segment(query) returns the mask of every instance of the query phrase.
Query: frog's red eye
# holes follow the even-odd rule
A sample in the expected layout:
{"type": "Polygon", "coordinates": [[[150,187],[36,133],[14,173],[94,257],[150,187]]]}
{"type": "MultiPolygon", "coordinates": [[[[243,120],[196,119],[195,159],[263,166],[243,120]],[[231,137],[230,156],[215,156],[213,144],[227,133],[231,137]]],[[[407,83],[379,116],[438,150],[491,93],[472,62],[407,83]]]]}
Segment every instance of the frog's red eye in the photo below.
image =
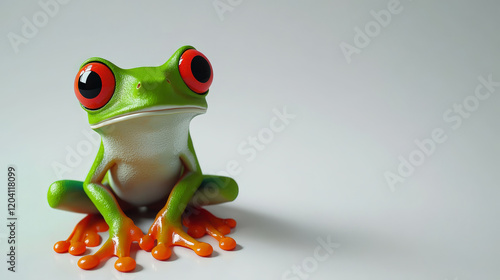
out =
{"type": "Polygon", "coordinates": [[[213,74],[212,67],[208,59],[200,52],[194,49],[189,49],[183,53],[179,61],[179,69],[181,76],[183,80],[190,89],[196,93],[203,94],[207,92],[212,82],[213,78],[213,74]]]}
{"type": "Polygon", "coordinates": [[[74,84],[74,88],[76,96],[79,101],[85,108],[93,110],[101,108],[111,99],[115,89],[115,78],[111,70],[105,65],[99,62],[91,62],[82,67],[76,77],[74,84]]]}

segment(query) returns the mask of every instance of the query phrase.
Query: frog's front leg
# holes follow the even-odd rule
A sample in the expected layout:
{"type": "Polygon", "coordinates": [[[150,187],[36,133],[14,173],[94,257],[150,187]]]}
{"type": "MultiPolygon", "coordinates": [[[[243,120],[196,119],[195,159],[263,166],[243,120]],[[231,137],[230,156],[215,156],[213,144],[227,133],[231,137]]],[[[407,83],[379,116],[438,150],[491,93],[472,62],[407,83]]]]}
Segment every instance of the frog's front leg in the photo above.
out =
{"type": "Polygon", "coordinates": [[[186,160],[183,160],[184,168],[185,172],[172,190],[164,207],[158,213],[153,224],[150,228],[147,235],[142,238],[140,243],[140,247],[147,251],[151,250],[153,257],[159,260],[165,260],[169,258],[171,254],[170,247],[174,245],[186,247],[191,249],[200,256],[208,256],[212,254],[213,250],[212,245],[197,241],[183,230],[181,222],[181,217],[187,205],[201,183],[203,179],[201,172],[198,167],[188,164],[186,160]],[[154,246],[156,240],[156,246],[154,246]]]}
{"type": "Polygon", "coordinates": [[[123,273],[135,269],[136,265],[135,260],[130,257],[130,248],[132,242],[138,242],[143,235],[142,231],[133,222],[130,218],[125,215],[116,196],[111,189],[103,183],[106,174],[114,165],[113,160],[104,160],[104,149],[101,142],[100,149],[93,165],[83,185],[83,189],[92,202],[103,217],[109,227],[109,238],[95,254],[82,257],[78,262],[78,266],[83,269],[92,269],[99,265],[100,262],[112,256],[117,256],[118,260],[115,263],[115,268],[123,273]]]}
{"type": "Polygon", "coordinates": [[[130,257],[130,249],[132,242],[139,242],[143,235],[141,229],[137,227],[131,219],[125,215],[113,193],[108,189],[97,183],[84,184],[84,189],[104,218],[109,227],[109,238],[95,254],[82,257],[78,262],[78,266],[83,269],[91,269],[96,267],[102,261],[112,256],[117,256],[118,259],[115,263],[115,268],[122,272],[132,271],[136,267],[136,263],[134,259],[130,257]]]}

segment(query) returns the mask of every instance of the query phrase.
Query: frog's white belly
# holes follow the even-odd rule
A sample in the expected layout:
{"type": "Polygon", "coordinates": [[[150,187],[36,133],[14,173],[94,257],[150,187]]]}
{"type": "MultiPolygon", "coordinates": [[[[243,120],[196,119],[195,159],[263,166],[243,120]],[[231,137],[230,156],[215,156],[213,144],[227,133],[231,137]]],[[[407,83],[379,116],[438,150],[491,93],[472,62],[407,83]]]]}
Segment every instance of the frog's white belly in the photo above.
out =
{"type": "Polygon", "coordinates": [[[108,175],[111,187],[117,196],[125,201],[137,206],[152,203],[168,196],[173,187],[181,176],[183,169],[183,165],[180,158],[181,154],[191,155],[188,145],[189,123],[195,114],[176,113],[146,116],[115,123],[99,128],[98,132],[101,134],[104,148],[104,164],[111,163],[108,175]]]}

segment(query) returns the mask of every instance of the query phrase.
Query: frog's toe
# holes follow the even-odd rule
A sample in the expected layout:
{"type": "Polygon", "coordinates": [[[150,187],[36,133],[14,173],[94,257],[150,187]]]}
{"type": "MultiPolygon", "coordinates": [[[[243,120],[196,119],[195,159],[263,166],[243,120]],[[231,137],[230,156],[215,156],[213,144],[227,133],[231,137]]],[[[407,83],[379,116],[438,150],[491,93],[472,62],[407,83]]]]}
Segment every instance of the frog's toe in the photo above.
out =
{"type": "Polygon", "coordinates": [[[223,237],[219,242],[219,247],[224,250],[228,251],[233,250],[236,246],[236,242],[233,238],[229,237],[223,237]]]}
{"type": "Polygon", "coordinates": [[[204,236],[206,232],[205,233],[205,228],[199,225],[191,225],[193,226],[189,227],[187,232],[191,237],[196,238],[200,238],[204,236]]]}
{"type": "Polygon", "coordinates": [[[155,243],[154,237],[153,239],[150,234],[146,234],[140,239],[139,244],[140,248],[144,250],[149,252],[154,247],[155,243]]]}
{"type": "Polygon", "coordinates": [[[229,219],[224,219],[224,223],[230,227],[231,228],[235,228],[237,224],[237,223],[234,219],[228,218],[229,219]]]}
{"type": "Polygon", "coordinates": [[[93,226],[97,232],[104,232],[108,231],[109,227],[108,225],[103,218],[96,220],[93,226]]]}
{"type": "Polygon", "coordinates": [[[75,242],[71,242],[71,244],[68,250],[68,252],[72,255],[76,256],[81,255],[86,251],[86,246],[84,242],[77,241],[75,242]]]}
{"type": "Polygon", "coordinates": [[[163,261],[169,259],[171,255],[171,250],[169,247],[162,243],[160,243],[152,250],[152,254],[155,259],[163,261]]]}
{"type": "Polygon", "coordinates": [[[60,241],[54,244],[54,251],[58,253],[64,253],[68,252],[68,250],[70,246],[70,242],[63,240],[64,241],[60,241]]]}
{"type": "Polygon", "coordinates": [[[129,272],[135,269],[136,265],[136,261],[133,258],[129,257],[120,257],[115,263],[114,265],[115,269],[116,269],[121,272],[129,272]]]}
{"type": "Polygon", "coordinates": [[[87,255],[89,256],[85,256],[79,259],[78,264],[78,266],[82,269],[89,270],[94,268],[98,266],[100,262],[100,260],[97,256],[93,255],[87,255]]]}
{"type": "Polygon", "coordinates": [[[207,257],[211,255],[213,251],[213,249],[211,245],[207,243],[201,242],[199,242],[193,246],[193,249],[196,254],[203,257],[207,257]]]}
{"type": "Polygon", "coordinates": [[[226,235],[230,233],[231,230],[229,226],[225,225],[221,225],[216,228],[222,235],[226,235]]]}
{"type": "Polygon", "coordinates": [[[87,234],[85,238],[85,245],[89,247],[93,247],[97,246],[101,243],[101,239],[100,235],[95,232],[91,232],[87,234]]]}

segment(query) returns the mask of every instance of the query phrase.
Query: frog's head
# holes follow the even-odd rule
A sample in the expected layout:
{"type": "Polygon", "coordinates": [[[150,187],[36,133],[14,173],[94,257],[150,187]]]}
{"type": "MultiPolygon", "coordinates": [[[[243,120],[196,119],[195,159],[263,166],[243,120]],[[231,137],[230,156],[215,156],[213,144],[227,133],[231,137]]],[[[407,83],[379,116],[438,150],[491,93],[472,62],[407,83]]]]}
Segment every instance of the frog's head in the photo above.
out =
{"type": "Polygon", "coordinates": [[[204,55],[189,45],[178,49],[165,64],[157,67],[144,67],[129,69],[123,69],[104,59],[95,57],[87,60],[83,63],[76,77],[74,85],[75,93],[83,108],[87,112],[90,125],[94,129],[133,118],[153,114],[167,114],[185,112],[200,114],[205,112],[207,108],[206,97],[213,78],[213,71],[210,63],[204,55]]]}

